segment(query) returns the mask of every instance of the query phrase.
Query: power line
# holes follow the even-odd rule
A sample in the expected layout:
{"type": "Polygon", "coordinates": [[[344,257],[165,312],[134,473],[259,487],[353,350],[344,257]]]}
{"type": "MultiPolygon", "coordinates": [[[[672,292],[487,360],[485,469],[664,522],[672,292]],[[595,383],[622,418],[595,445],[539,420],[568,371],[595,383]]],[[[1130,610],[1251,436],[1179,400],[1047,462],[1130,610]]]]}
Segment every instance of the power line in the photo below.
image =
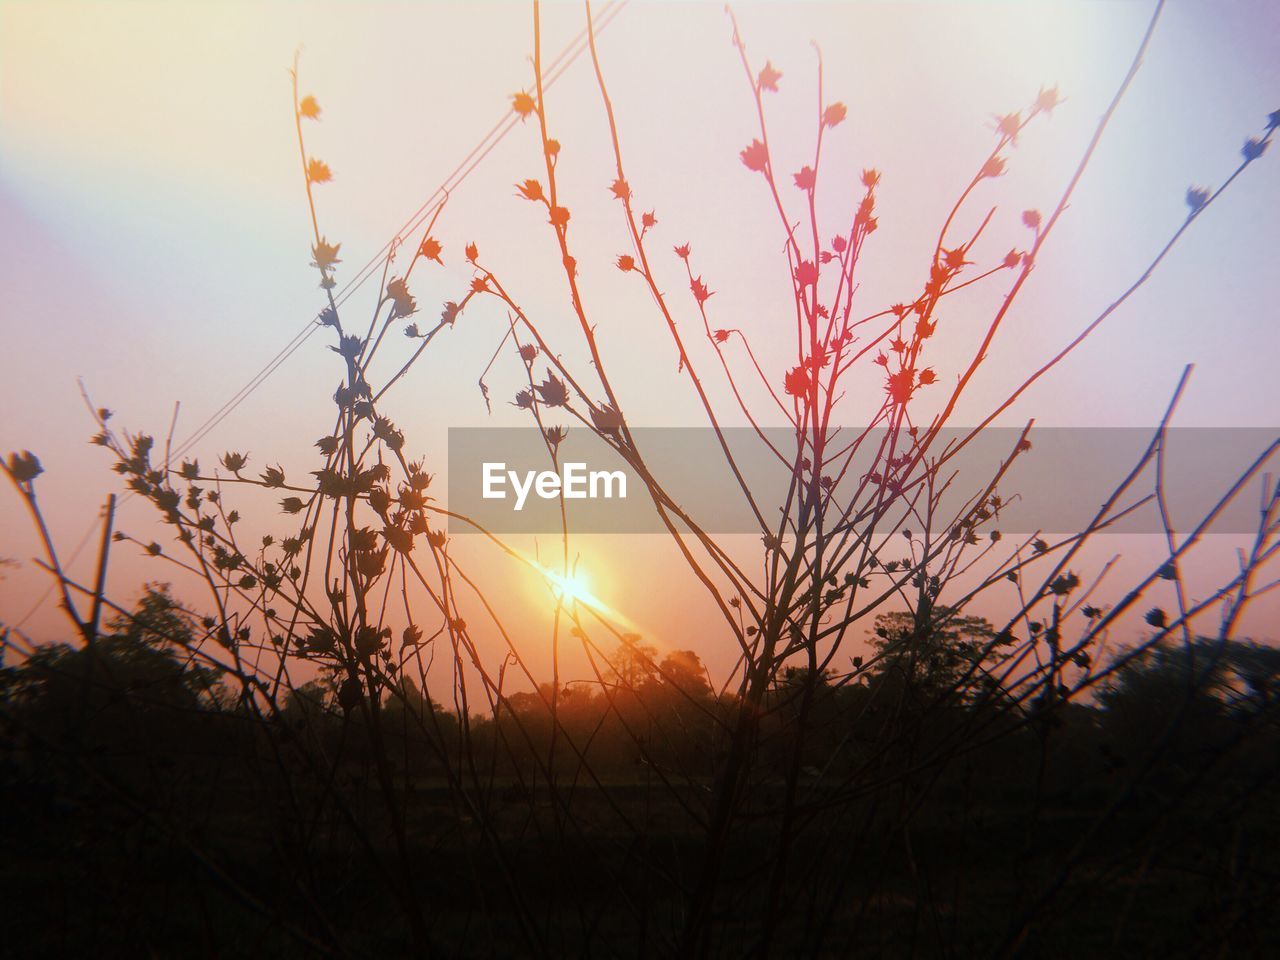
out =
{"type": "MultiPolygon", "coordinates": [[[[446,196],[457,188],[519,122],[519,118],[507,111],[398,230],[391,240],[387,241],[342,288],[335,296],[335,302],[340,306],[371,278],[400,239],[418,229],[442,204],[446,196]]],[[[320,328],[318,313],[256,374],[176,448],[173,455],[180,456],[191,449],[251,395],[320,328]]],[[[564,50],[552,61],[544,86],[549,89],[587,48],[587,29],[583,28],[564,50]]],[[[597,23],[597,33],[602,32],[629,0],[616,0],[603,11],[597,23]]]]}
{"type": "MultiPolygon", "coordinates": [[[[46,590],[24,616],[10,626],[15,630],[20,630],[24,624],[42,608],[52,594],[57,588],[57,582],[50,584],[46,590]]],[[[89,542],[95,530],[98,526],[98,521],[91,522],[78,544],[72,552],[68,561],[64,565],[65,569],[76,561],[83,550],[89,542]]]]}
{"type": "MultiPolygon", "coordinates": [[[[506,111],[502,116],[398,230],[335,295],[335,302],[339,307],[358,291],[374,274],[401,238],[415,231],[440,208],[448,194],[455,190],[511,131],[520,119],[506,111]]],[[[179,458],[201,441],[243,403],[320,328],[318,312],[243,386],[212,414],[184,441],[170,455],[179,458]]],[[[586,42],[589,31],[584,27],[552,61],[543,84],[549,90],[589,46],[586,42]]],[[[606,7],[596,22],[596,35],[603,32],[630,0],[613,0],[606,7]]],[[[45,605],[55,588],[52,584],[27,613],[12,626],[18,630],[45,605]]],[[[64,565],[67,569],[74,564],[88,543],[98,523],[94,520],[64,565]]],[[[131,492],[124,494],[121,504],[132,497],[131,492]]]]}

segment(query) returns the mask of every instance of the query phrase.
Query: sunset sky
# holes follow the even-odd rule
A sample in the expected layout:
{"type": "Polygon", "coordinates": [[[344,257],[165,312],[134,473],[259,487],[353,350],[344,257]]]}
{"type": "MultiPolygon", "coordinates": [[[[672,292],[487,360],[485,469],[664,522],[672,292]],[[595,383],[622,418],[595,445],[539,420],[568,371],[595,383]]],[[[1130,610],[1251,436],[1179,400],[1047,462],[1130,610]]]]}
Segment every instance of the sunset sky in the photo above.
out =
{"type": "MultiPolygon", "coordinates": [[[[301,47],[301,88],[322,104],[321,123],[308,127],[308,151],[332,167],[334,182],[316,187],[320,232],[343,247],[340,287],[391,238],[531,83],[532,8],[518,3],[85,4],[0,2],[0,279],[6,370],[0,381],[0,451],[32,449],[47,469],[37,486],[59,548],[89,576],[94,513],[116,482],[77,389],[77,376],[120,427],[164,435],[180,401],[175,441],[186,440],[307,324],[323,304],[310,261],[311,232],[293,126],[288,67],[301,47]]],[[[784,77],[769,105],[774,151],[794,170],[809,161],[816,95],[814,40],[822,47],[824,100],[846,102],[850,118],[825,142],[821,206],[833,232],[845,226],[864,166],[882,170],[878,217],[857,295],[867,314],[916,294],[944,213],[993,143],[993,116],[1025,107],[1042,87],[1057,84],[1066,102],[1021,137],[1006,176],[984,186],[956,229],[962,233],[999,206],[978,251],[992,262],[1029,242],[1021,211],[1052,208],[1130,61],[1151,13],[1151,4],[750,4],[734,5],[754,65],[770,60],[784,77]]],[[[1034,370],[1123,292],[1183,220],[1188,185],[1216,186],[1237,167],[1240,147],[1280,105],[1280,4],[1176,2],[1165,12],[1147,59],[956,422],[974,423],[1001,397],[1001,384],[1034,370]]],[[[657,268],[691,333],[700,325],[671,245],[688,243],[710,288],[712,324],[746,330],[780,381],[795,336],[784,318],[790,296],[777,221],[762,181],[737,159],[756,131],[753,105],[721,3],[631,3],[605,26],[599,44],[637,205],[656,211],[657,268]]],[[[1275,252],[1280,244],[1280,158],[1266,155],[1205,215],[1148,285],[1056,372],[1028,391],[1004,422],[1089,427],[1154,425],[1186,363],[1197,364],[1177,422],[1185,425],[1273,427],[1280,404],[1275,252]]],[[[662,324],[641,286],[613,266],[630,247],[608,186],[614,176],[607,124],[586,55],[547,95],[589,308],[631,424],[686,427],[703,421],[662,324]]],[[[418,265],[410,286],[429,322],[471,281],[461,248],[472,240],[529,310],[573,344],[564,284],[547,227],[511,186],[542,171],[537,130],[519,123],[453,194],[435,229],[446,266],[418,265]]],[[[490,416],[476,383],[504,330],[505,314],[482,301],[436,342],[392,400],[393,417],[442,484],[447,427],[522,424],[509,401],[520,386],[517,366],[494,367],[490,416]]],[[[277,461],[296,478],[317,467],[313,441],[331,428],[333,391],[343,371],[324,332],[312,338],[190,452],[210,467],[223,450],[248,451],[259,470],[277,461]]],[[[594,592],[655,644],[696,649],[716,671],[732,664],[733,640],[713,634],[698,584],[671,575],[671,547],[661,536],[587,537],[574,543],[594,592]]],[[[0,620],[13,624],[34,609],[48,582],[29,560],[40,549],[18,497],[0,492],[0,555],[21,564],[0,569],[0,620]]],[[[510,617],[526,608],[533,663],[547,607],[545,586],[472,538],[460,538],[456,551],[489,577],[510,617]]],[[[940,378],[951,381],[969,360],[976,330],[1006,287],[997,285],[948,310],[955,323],[931,347],[940,378]]],[[[584,25],[579,4],[549,3],[543,10],[544,57],[560,53],[584,25]]],[[[113,557],[112,592],[128,598],[144,578],[173,579],[123,546],[113,557]]],[[[1205,586],[1230,574],[1236,538],[1213,537],[1191,571],[1205,586]]],[[[239,502],[247,526],[280,533],[274,498],[248,491],[239,502]]],[[[1088,554],[1096,566],[1120,551],[1149,566],[1155,545],[1144,539],[1102,540],[1088,554]]],[[[165,534],[145,502],[124,504],[118,525],[145,540],[165,534]]],[[[874,412],[883,384],[870,379],[853,387],[843,409],[849,424],[874,412]]],[[[37,640],[67,635],[51,599],[24,624],[37,640]]],[[[1259,637],[1276,638],[1274,601],[1245,621],[1259,637]]],[[[376,275],[346,308],[364,324],[376,293],[376,275]]],[[[711,371],[712,349],[698,339],[694,358],[711,371]]]]}

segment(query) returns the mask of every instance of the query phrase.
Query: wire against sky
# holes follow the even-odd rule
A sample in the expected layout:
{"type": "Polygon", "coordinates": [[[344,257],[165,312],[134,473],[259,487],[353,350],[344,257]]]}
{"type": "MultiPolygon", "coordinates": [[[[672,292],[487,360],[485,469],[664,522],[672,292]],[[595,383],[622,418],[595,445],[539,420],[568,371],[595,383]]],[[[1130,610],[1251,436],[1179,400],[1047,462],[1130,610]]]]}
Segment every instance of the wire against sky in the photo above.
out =
{"type": "MultiPolygon", "coordinates": [[[[393,252],[404,237],[419,228],[444,202],[449,193],[454,192],[515,126],[519,119],[507,110],[502,116],[395,233],[338,292],[334,300],[340,306],[360,289],[393,252]]],[[[171,457],[180,457],[200,442],[266,382],[320,328],[318,312],[252,377],[172,451],[171,457]]],[[[588,48],[585,26],[551,62],[544,86],[549,89],[588,48]]],[[[630,0],[610,0],[596,23],[596,35],[602,33],[630,0]]],[[[89,542],[101,518],[95,517],[65,563],[68,568],[74,565],[89,542]]],[[[26,614],[13,624],[13,629],[19,629],[41,610],[54,591],[51,585],[26,614]]],[[[133,496],[127,491],[120,500],[122,504],[133,496]]]]}

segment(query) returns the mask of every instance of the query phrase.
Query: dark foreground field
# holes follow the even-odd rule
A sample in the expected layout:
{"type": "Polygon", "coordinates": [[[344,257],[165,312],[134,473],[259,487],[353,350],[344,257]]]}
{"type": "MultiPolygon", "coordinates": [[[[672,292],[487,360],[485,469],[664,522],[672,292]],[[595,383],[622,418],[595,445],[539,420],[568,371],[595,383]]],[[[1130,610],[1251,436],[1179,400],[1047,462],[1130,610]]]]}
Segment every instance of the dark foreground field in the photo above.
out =
{"type": "Polygon", "coordinates": [[[766,726],[746,800],[733,820],[704,940],[681,943],[693,889],[705,869],[706,817],[713,791],[714,749],[693,740],[638,752],[597,722],[576,742],[562,737],[549,767],[536,716],[526,716],[524,747],[488,720],[469,729],[471,755],[432,757],[429,743],[409,732],[390,743],[391,807],[355,714],[298,710],[272,723],[177,692],[178,673],[84,692],[72,660],[37,683],[37,665],[7,670],[3,786],[3,954],[16,957],[389,957],[418,952],[443,957],[645,957],[691,953],[719,957],[1263,957],[1280,955],[1278,735],[1273,688],[1257,685],[1234,703],[1209,690],[1187,694],[1175,657],[1132,670],[1097,706],[1066,705],[1034,722],[1016,723],[960,705],[894,717],[892,750],[867,689],[835,689],[809,742],[826,769],[770,754],[766,726]],[[407,887],[421,910],[426,937],[415,949],[402,895],[407,887]]]}

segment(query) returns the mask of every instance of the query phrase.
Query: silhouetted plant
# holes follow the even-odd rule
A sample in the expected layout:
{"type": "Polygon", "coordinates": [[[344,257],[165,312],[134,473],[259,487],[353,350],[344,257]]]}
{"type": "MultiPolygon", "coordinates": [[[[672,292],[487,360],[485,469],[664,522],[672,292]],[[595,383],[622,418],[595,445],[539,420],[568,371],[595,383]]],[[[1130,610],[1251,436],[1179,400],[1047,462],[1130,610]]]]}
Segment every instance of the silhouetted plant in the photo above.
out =
{"type": "MultiPolygon", "coordinates": [[[[333,429],[315,442],[317,469],[304,479],[241,451],[177,462],[148,435],[117,432],[102,409],[94,442],[109,451],[128,490],[154,504],[172,539],[144,542],[105,526],[97,584],[78,584],[61,566],[36,497],[37,458],[15,453],[4,468],[32,514],[81,646],[34,651],[6,676],[6,719],[31,724],[31,708],[68,714],[116,696],[216,716],[238,730],[236,786],[276,811],[263,819],[287,869],[274,887],[220,866],[218,880],[307,951],[372,955],[389,942],[425,957],[474,942],[476,954],[559,956],[602,949],[633,955],[836,955],[862,948],[909,953],[915,924],[880,939],[875,922],[902,906],[932,925],[929,952],[949,952],[941,916],[968,908],[960,875],[968,855],[935,834],[946,815],[972,826],[995,808],[1025,884],[1013,890],[988,861],[975,860],[976,883],[1007,903],[996,919],[977,910],[966,934],[980,952],[1014,955],[1047,930],[1073,896],[1090,834],[1112,829],[1150,769],[1113,784],[1118,747],[1100,761],[1086,748],[1134,704],[1167,726],[1247,719],[1251,733],[1274,721],[1275,658],[1233,640],[1240,611],[1272,584],[1258,578],[1278,550],[1280,488],[1267,478],[1256,539],[1237,576],[1195,601],[1182,590],[1181,562],[1228,503],[1259,479],[1277,445],[1266,448],[1187,537],[1169,525],[1161,474],[1150,494],[1139,484],[1148,466],[1163,465],[1166,431],[1186,376],[1144,455],[1086,528],[1056,540],[999,534],[1005,472],[1031,448],[1024,429],[993,475],[952,477],[956,457],[1033,382],[1064,359],[1146,281],[1188,228],[1271,142],[1274,114],[1218,189],[1189,189],[1187,217],[1139,280],[957,441],[943,432],[1039,260],[1146,50],[1156,19],[1072,177],[1051,209],[1023,211],[1013,227],[989,213],[971,234],[955,233],[978,188],[1006,173],[1015,143],[1063,102],[1051,87],[996,121],[995,137],[921,258],[917,286],[901,302],[865,313],[855,307],[863,256],[879,225],[879,169],[860,172],[861,196],[839,225],[820,217],[824,139],[842,135],[846,105],[820,97],[805,146],[770,139],[769,101],[785,91],[781,70],[752,63],[735,20],[733,34],[759,124],[737,156],[778,218],[770,249],[781,241],[797,343],[794,357],[758,356],[749,320],[719,316],[716,289],[690,244],[655,239],[681,217],[644,209],[642,184],[629,180],[589,5],[586,36],[615,161],[598,179],[618,209],[625,251],[579,250],[556,137],[536,5],[532,83],[510,102],[534,148],[513,204],[531,206],[559,265],[574,324],[568,337],[533,315],[476,240],[461,249],[472,278],[432,313],[412,293],[413,271],[458,255],[436,234],[442,203],[418,236],[396,238],[367,319],[335,295],[342,246],[322,233],[319,195],[336,174],[307,148],[306,129],[322,117],[318,98],[293,90],[298,147],[323,302],[318,318],[335,356],[333,429]],[[687,576],[703,586],[740,658],[730,676],[709,677],[697,650],[660,650],[562,590],[556,598],[553,677],[536,677],[522,654],[523,628],[500,619],[482,571],[468,572],[450,550],[446,510],[433,492],[438,451],[418,452],[382,401],[477,303],[501,308],[494,358],[451,358],[477,367],[484,405],[503,377],[501,415],[529,418],[555,467],[567,428],[591,433],[639,476],[687,576]],[[579,288],[579,256],[626,273],[673,345],[698,418],[713,431],[760,543],[749,566],[687,512],[651,467],[610,373],[629,360],[601,346],[602,320],[579,288]],[[1168,558],[1108,604],[1076,573],[1086,541],[1153,501],[1165,519],[1168,558]],[[104,595],[103,576],[111,543],[130,543],[206,587],[200,614],[156,590],[131,612],[104,595]],[[970,357],[946,357],[932,346],[946,307],[980,284],[1003,292],[970,357]],[[789,486],[772,504],[747,480],[722,424],[742,416],[789,486]],[[1067,765],[1107,798],[1078,829],[1050,832],[1044,815],[1067,765]],[[1123,616],[1143,610],[1161,580],[1177,586],[1178,609],[1149,608],[1150,636],[1113,661],[1102,646],[1123,616]],[[250,536],[233,502],[253,487],[280,507],[282,528],[250,536]],[[970,612],[999,588],[1017,597],[1016,613],[999,625],[970,612]],[[855,409],[847,385],[873,375],[884,389],[873,409],[855,409]],[[1224,668],[1190,669],[1199,652],[1223,658],[1246,691],[1224,699],[1224,668]],[[570,642],[583,652],[592,676],[565,682],[559,653],[570,642]],[[1209,648],[1192,642],[1193,621],[1221,610],[1221,637],[1209,648]],[[1010,253],[987,263],[977,241],[988,231],[1010,231],[1010,253]],[[973,772],[1006,761],[1013,805],[973,772]],[[689,297],[667,292],[658,258],[683,272],[689,297]],[[347,867],[359,858],[361,891],[348,902],[347,867]],[[964,485],[964,507],[948,514],[944,493],[964,485]],[[764,425],[780,418],[791,437],[782,447],[764,425]],[[1181,635],[1188,660],[1162,659],[1181,635]],[[710,353],[687,342],[690,317],[710,353]],[[854,654],[872,623],[872,651],[854,654]],[[1106,722],[1088,702],[1097,687],[1106,722]],[[759,386],[765,410],[746,399],[759,386]]],[[[564,522],[550,583],[572,574],[574,551],[564,522]]],[[[496,553],[530,564],[518,550],[484,530],[496,553]]],[[[1211,742],[1223,750],[1244,744],[1239,725],[1211,742]]],[[[201,863],[237,862],[226,850],[198,849],[201,863]]]]}

